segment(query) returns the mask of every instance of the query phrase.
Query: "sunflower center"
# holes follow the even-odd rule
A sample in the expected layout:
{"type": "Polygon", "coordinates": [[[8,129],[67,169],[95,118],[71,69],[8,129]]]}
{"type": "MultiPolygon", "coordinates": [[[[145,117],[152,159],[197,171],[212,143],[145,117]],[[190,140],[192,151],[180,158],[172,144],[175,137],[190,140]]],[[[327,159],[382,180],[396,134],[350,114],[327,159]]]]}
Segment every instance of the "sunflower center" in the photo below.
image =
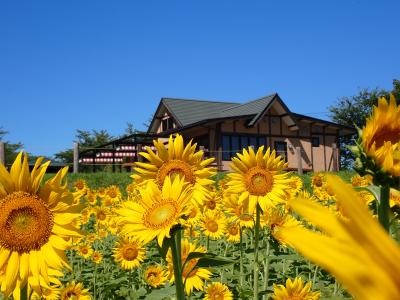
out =
{"type": "Polygon", "coordinates": [[[217,222],[216,222],[213,220],[208,220],[206,223],[206,227],[209,231],[214,233],[218,231],[218,226],[217,222]]]}
{"type": "Polygon", "coordinates": [[[315,186],[318,187],[322,187],[323,183],[322,178],[320,176],[316,176],[318,177],[315,177],[313,181],[315,186]]]}
{"type": "Polygon", "coordinates": [[[157,273],[153,272],[149,272],[148,277],[149,280],[154,281],[156,278],[157,280],[157,273]]]}
{"type": "Polygon", "coordinates": [[[148,210],[144,216],[144,222],[145,226],[150,228],[157,229],[165,227],[165,225],[169,225],[174,222],[178,214],[178,209],[177,204],[173,201],[166,201],[164,202],[158,203],[154,205],[148,210]]]}
{"type": "Polygon", "coordinates": [[[20,253],[29,252],[32,250],[39,250],[44,244],[48,242],[53,226],[53,216],[51,212],[43,201],[35,195],[19,191],[8,195],[1,200],[0,205],[0,245],[5,248],[12,251],[16,251],[20,253]]]}
{"type": "Polygon", "coordinates": [[[84,248],[81,250],[83,254],[88,254],[88,252],[89,252],[87,248],[84,248]]]}
{"type": "Polygon", "coordinates": [[[224,296],[223,293],[219,292],[214,292],[212,293],[214,294],[210,295],[210,299],[215,300],[224,300],[224,296]]]}
{"type": "Polygon", "coordinates": [[[82,181],[78,181],[75,183],[75,187],[79,190],[82,190],[85,186],[83,182],[82,181]]]}
{"type": "Polygon", "coordinates": [[[184,177],[186,182],[193,184],[195,183],[195,177],[190,167],[186,162],[179,160],[171,160],[167,162],[166,162],[162,165],[158,171],[157,176],[157,181],[160,186],[162,186],[166,177],[169,176],[173,179],[178,176],[180,177],[184,177]]]}
{"type": "Polygon", "coordinates": [[[105,213],[101,211],[99,212],[98,212],[97,216],[98,220],[104,221],[105,219],[106,221],[106,217],[107,217],[105,213]]]}
{"type": "Polygon", "coordinates": [[[192,208],[190,212],[188,217],[191,219],[191,218],[195,218],[197,214],[197,212],[196,208],[192,208]]]}
{"type": "Polygon", "coordinates": [[[131,261],[135,260],[138,256],[138,250],[136,248],[132,247],[128,247],[124,249],[123,254],[124,259],[131,261]]]}
{"type": "Polygon", "coordinates": [[[216,201],[213,199],[212,199],[206,202],[206,204],[207,208],[211,210],[214,210],[216,207],[216,201]]]}
{"type": "Polygon", "coordinates": [[[265,195],[272,190],[273,182],[273,175],[268,171],[257,166],[252,168],[246,173],[245,178],[245,182],[247,189],[251,195],[263,196],[265,195]]]}
{"type": "Polygon", "coordinates": [[[399,128],[390,128],[384,127],[379,130],[379,131],[375,133],[371,140],[371,144],[375,142],[376,147],[378,148],[384,145],[385,142],[390,142],[393,144],[399,143],[400,139],[400,132],[399,128]]]}
{"type": "Polygon", "coordinates": [[[238,234],[239,232],[238,226],[235,225],[230,227],[229,228],[228,230],[229,234],[234,236],[238,234]]]}
{"type": "Polygon", "coordinates": [[[108,194],[108,195],[110,198],[114,198],[117,197],[117,192],[114,190],[110,190],[108,194]]]}

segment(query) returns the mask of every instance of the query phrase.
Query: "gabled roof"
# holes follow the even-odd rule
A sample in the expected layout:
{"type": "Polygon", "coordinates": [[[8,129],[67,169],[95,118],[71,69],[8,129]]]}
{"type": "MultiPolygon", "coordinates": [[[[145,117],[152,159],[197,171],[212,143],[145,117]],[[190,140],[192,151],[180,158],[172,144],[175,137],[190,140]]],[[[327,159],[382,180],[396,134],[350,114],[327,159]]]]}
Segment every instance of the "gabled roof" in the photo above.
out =
{"type": "MultiPolygon", "coordinates": [[[[248,117],[247,126],[251,127],[255,126],[258,122],[273,105],[279,114],[283,116],[283,119],[292,130],[298,130],[297,120],[299,115],[292,113],[276,92],[270,95],[244,103],[197,100],[170,98],[162,98],[156,111],[148,130],[148,133],[155,132],[158,125],[156,121],[161,119],[165,112],[169,113],[173,117],[179,128],[200,125],[207,122],[230,118],[241,117],[248,117]]],[[[343,126],[328,121],[320,120],[318,121],[339,127],[343,126]]]]}
{"type": "Polygon", "coordinates": [[[161,102],[162,102],[178,123],[182,126],[187,126],[187,125],[201,121],[205,119],[216,118],[220,118],[220,112],[233,107],[238,106],[238,103],[228,102],[222,102],[199,100],[178,99],[174,98],[162,98],[161,102]]]}

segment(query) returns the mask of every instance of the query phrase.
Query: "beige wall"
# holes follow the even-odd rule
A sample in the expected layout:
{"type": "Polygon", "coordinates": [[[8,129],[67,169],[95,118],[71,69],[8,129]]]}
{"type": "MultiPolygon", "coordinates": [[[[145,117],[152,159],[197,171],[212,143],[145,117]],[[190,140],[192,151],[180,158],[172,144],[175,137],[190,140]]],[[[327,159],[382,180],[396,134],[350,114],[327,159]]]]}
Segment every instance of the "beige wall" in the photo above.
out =
{"type": "MultiPolygon", "coordinates": [[[[291,130],[283,119],[276,115],[271,117],[267,113],[259,122],[256,126],[250,128],[246,126],[247,118],[232,120],[227,120],[220,123],[220,134],[226,133],[249,134],[265,136],[267,142],[266,147],[273,146],[276,141],[283,141],[287,143],[287,160],[289,164],[289,169],[297,169],[298,163],[296,152],[296,147],[300,147],[301,151],[301,162],[303,170],[308,171],[322,171],[335,169],[333,157],[332,145],[336,140],[336,129],[327,127],[324,130],[322,126],[313,125],[311,129],[310,123],[303,121],[298,121],[299,130],[291,130]],[[319,147],[312,147],[310,137],[319,137],[320,141],[319,147]],[[324,142],[324,137],[323,132],[325,132],[325,145],[324,142]],[[272,136],[269,138],[270,132],[272,136]]],[[[209,146],[207,150],[211,152],[207,155],[217,156],[216,150],[221,146],[221,136],[218,135],[219,131],[217,123],[212,123],[192,128],[179,132],[187,139],[192,138],[196,143],[196,138],[201,137],[208,136],[209,146]]],[[[229,161],[222,161],[222,170],[229,170],[229,161]]],[[[161,133],[161,124],[157,131],[161,133]]],[[[336,150],[336,157],[338,157],[338,150],[336,150]]],[[[169,117],[166,113],[163,118],[169,117]]]]}

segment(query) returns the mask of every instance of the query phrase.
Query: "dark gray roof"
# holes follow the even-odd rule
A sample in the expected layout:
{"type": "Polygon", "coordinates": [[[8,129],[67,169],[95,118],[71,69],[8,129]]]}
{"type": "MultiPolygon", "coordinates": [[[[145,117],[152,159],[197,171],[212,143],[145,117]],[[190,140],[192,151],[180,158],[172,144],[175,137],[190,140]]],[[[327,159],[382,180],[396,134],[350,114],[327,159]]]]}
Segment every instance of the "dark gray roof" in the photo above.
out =
{"type": "Polygon", "coordinates": [[[221,118],[240,116],[249,116],[254,115],[254,118],[250,122],[255,121],[265,110],[274,98],[276,94],[267,96],[243,104],[232,102],[218,102],[214,101],[192,100],[168,98],[163,98],[162,101],[165,106],[173,115],[177,122],[179,122],[181,126],[186,126],[203,120],[221,118]]]}
{"type": "Polygon", "coordinates": [[[228,102],[220,102],[197,100],[178,99],[172,98],[163,98],[162,101],[166,107],[173,115],[176,120],[183,126],[195,123],[206,119],[219,118],[221,112],[229,108],[233,107],[238,106],[238,103],[228,102]]]}

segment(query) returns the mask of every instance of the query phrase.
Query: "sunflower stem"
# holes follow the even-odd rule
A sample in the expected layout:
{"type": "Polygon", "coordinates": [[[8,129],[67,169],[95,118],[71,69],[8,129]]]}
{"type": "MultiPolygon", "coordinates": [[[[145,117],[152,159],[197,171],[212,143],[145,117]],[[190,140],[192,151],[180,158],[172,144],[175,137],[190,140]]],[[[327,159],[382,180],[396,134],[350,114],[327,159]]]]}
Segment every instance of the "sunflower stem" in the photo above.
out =
{"type": "Polygon", "coordinates": [[[390,186],[388,185],[382,185],[380,189],[380,198],[378,210],[378,218],[380,223],[384,228],[388,233],[390,228],[389,215],[389,208],[390,190],[390,186]]]}
{"type": "Polygon", "coordinates": [[[97,263],[95,266],[93,277],[93,300],[96,300],[96,283],[97,267],[97,263]]]}
{"type": "MultiPolygon", "coordinates": [[[[270,246],[269,239],[267,236],[266,241],[266,257],[264,261],[264,283],[263,287],[264,291],[266,291],[268,287],[269,277],[269,260],[270,246]]],[[[263,298],[265,300],[267,299],[267,295],[265,294],[263,298]]]]}
{"type": "Polygon", "coordinates": [[[171,248],[172,256],[175,281],[176,293],[177,300],[185,300],[185,296],[184,289],[182,274],[181,248],[181,233],[180,235],[181,230],[177,229],[179,230],[174,230],[171,235],[171,241],[172,239],[171,248]]]}
{"type": "Polygon", "coordinates": [[[319,268],[316,264],[314,271],[314,273],[312,283],[312,287],[316,286],[315,285],[316,280],[319,269],[319,268]]]}
{"type": "Polygon", "coordinates": [[[239,243],[240,251],[240,286],[243,287],[244,282],[244,278],[243,261],[244,252],[243,249],[243,238],[242,229],[240,226],[240,245],[239,243]]]}
{"type": "Polygon", "coordinates": [[[259,270],[258,251],[259,244],[260,224],[260,213],[261,209],[259,205],[257,205],[256,212],[256,216],[254,240],[254,281],[253,279],[254,286],[253,291],[254,289],[254,295],[253,299],[255,300],[259,300],[258,295],[258,285],[259,273],[258,275],[259,270]]]}
{"type": "Polygon", "coordinates": [[[20,298],[22,300],[27,300],[29,299],[28,290],[28,284],[26,284],[22,289],[21,287],[21,291],[20,298]]]}

